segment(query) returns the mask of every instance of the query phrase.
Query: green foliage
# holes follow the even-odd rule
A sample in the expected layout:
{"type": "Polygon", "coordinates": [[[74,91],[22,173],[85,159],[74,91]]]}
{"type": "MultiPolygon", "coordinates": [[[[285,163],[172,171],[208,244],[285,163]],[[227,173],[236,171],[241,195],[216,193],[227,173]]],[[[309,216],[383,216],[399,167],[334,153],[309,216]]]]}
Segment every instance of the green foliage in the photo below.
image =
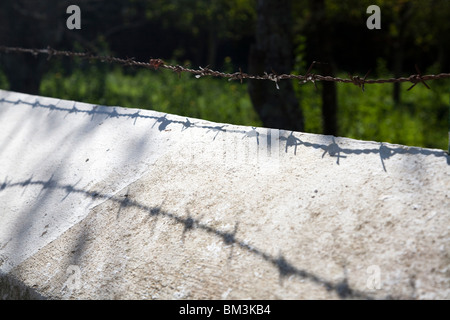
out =
{"type": "Polygon", "coordinates": [[[300,84],[297,82],[293,82],[294,88],[305,118],[305,131],[312,133],[322,133],[322,122],[321,99],[320,92],[315,89],[314,85],[310,84],[300,84]]]}
{"type": "Polygon", "coordinates": [[[46,75],[41,84],[41,95],[86,102],[95,104],[112,105],[134,108],[148,109],[218,122],[258,126],[262,125],[247,95],[246,86],[236,82],[229,82],[223,79],[201,78],[197,79],[190,75],[184,73],[179,79],[176,74],[166,71],[139,70],[131,73],[125,73],[123,69],[117,68],[106,73],[99,71],[99,67],[94,65],[86,70],[78,69],[64,79],[59,71],[54,71],[46,75]]]}
{"type": "MultiPolygon", "coordinates": [[[[134,108],[148,109],[218,122],[255,126],[260,126],[261,122],[253,109],[247,93],[246,84],[208,77],[197,79],[187,74],[183,74],[180,79],[176,74],[166,71],[135,70],[127,73],[122,67],[107,71],[94,64],[83,68],[76,68],[74,72],[66,76],[57,68],[44,77],[41,86],[41,95],[87,102],[95,104],[112,105],[134,108]]],[[[338,135],[359,139],[435,148],[447,150],[447,124],[450,96],[450,81],[435,81],[429,83],[433,90],[429,90],[419,83],[410,91],[405,91],[411,84],[405,83],[401,88],[404,92],[402,104],[396,106],[392,99],[392,84],[367,85],[364,92],[359,88],[350,84],[338,84],[338,115],[340,131],[338,135]]],[[[305,116],[305,132],[322,133],[322,115],[321,111],[320,82],[317,91],[311,83],[301,85],[294,82],[294,86],[305,116]]]]}
{"type": "Polygon", "coordinates": [[[388,84],[380,84],[366,85],[365,93],[355,86],[343,84],[338,84],[338,90],[340,130],[342,135],[359,139],[396,143],[406,145],[445,149],[448,143],[447,138],[447,121],[450,97],[448,81],[445,87],[444,80],[440,86],[433,82],[433,90],[429,90],[421,85],[417,85],[410,91],[406,91],[411,85],[407,83],[400,86],[404,92],[402,104],[395,105],[392,96],[393,85],[388,84]]]}
{"type": "Polygon", "coordinates": [[[190,0],[154,0],[145,2],[146,7],[145,12],[147,20],[161,22],[164,27],[172,26],[178,29],[190,31],[192,35],[197,36],[203,31],[213,28],[219,37],[234,38],[253,33],[253,29],[248,26],[256,17],[256,0],[234,0],[218,1],[190,0]]]}

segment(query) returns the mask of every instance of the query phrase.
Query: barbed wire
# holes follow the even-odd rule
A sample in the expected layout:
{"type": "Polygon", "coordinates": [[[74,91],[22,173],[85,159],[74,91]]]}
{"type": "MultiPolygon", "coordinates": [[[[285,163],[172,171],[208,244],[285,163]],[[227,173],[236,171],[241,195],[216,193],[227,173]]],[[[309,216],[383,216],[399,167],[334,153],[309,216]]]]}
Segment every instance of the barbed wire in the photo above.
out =
{"type": "Polygon", "coordinates": [[[161,59],[151,59],[147,62],[141,62],[137,61],[133,58],[119,58],[111,56],[101,56],[93,54],[89,52],[77,52],[62,50],[57,50],[50,47],[43,49],[15,47],[0,46],[0,52],[9,53],[27,53],[36,56],[39,54],[44,54],[48,55],[47,61],[54,56],[76,57],[78,58],[132,67],[138,67],[156,70],[161,69],[171,70],[180,76],[183,73],[189,73],[195,75],[196,78],[210,76],[222,78],[226,78],[230,81],[234,80],[238,80],[242,83],[244,79],[253,80],[267,80],[275,82],[276,87],[279,89],[278,83],[282,80],[296,80],[300,83],[306,83],[311,82],[316,86],[316,81],[323,81],[345,83],[352,83],[361,88],[363,92],[366,84],[400,83],[405,82],[409,82],[413,84],[408,90],[410,90],[419,83],[423,83],[429,90],[430,88],[425,81],[430,80],[436,80],[450,78],[450,73],[442,73],[435,75],[422,75],[417,65],[415,65],[417,73],[406,77],[379,79],[366,79],[370,72],[370,69],[363,78],[357,76],[353,76],[349,74],[349,78],[344,78],[329,76],[325,76],[311,72],[314,66],[321,63],[315,61],[311,64],[307,71],[304,75],[288,74],[265,73],[262,75],[253,75],[245,73],[239,68],[239,72],[227,73],[213,70],[208,67],[200,67],[197,69],[190,68],[179,65],[168,64],[161,59]]]}

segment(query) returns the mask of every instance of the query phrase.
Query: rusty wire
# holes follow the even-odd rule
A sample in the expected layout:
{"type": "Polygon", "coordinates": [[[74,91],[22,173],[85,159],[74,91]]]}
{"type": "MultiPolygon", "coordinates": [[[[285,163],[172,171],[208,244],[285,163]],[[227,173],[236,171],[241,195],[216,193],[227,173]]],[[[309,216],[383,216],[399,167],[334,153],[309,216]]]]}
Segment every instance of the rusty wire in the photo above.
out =
{"type": "Polygon", "coordinates": [[[185,73],[193,74],[197,78],[208,76],[226,78],[230,81],[234,80],[238,80],[242,83],[243,79],[258,80],[269,80],[275,82],[277,88],[279,88],[278,83],[282,80],[296,80],[300,83],[312,82],[315,86],[317,81],[323,81],[345,83],[352,83],[364,90],[366,84],[398,83],[405,82],[409,82],[413,85],[407,90],[410,90],[419,83],[423,83],[429,90],[430,88],[425,81],[430,80],[436,80],[450,78],[450,73],[442,73],[435,75],[422,75],[417,65],[415,66],[417,73],[407,77],[380,79],[367,79],[369,72],[362,78],[358,76],[353,76],[349,74],[349,78],[342,78],[311,73],[312,69],[317,62],[313,61],[305,75],[286,74],[266,73],[262,75],[251,75],[243,72],[239,68],[239,72],[227,73],[213,70],[207,67],[201,67],[194,69],[178,65],[174,65],[168,64],[160,59],[151,59],[147,62],[140,62],[130,58],[125,59],[109,56],[101,56],[86,52],[76,52],[61,50],[56,50],[50,47],[43,49],[15,47],[0,46],[0,52],[9,53],[27,53],[36,56],[39,54],[47,54],[49,60],[54,56],[76,57],[93,61],[98,61],[106,63],[117,64],[125,66],[146,68],[155,70],[160,69],[168,69],[178,74],[185,73]]]}

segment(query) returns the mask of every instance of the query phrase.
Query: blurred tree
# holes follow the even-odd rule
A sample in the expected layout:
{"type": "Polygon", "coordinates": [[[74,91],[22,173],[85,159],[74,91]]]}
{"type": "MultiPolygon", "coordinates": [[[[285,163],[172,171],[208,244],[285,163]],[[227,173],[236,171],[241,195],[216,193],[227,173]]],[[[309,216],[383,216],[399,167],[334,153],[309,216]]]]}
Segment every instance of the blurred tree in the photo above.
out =
{"type": "MultiPolygon", "coordinates": [[[[255,37],[255,42],[250,51],[249,62],[249,72],[253,74],[262,74],[265,72],[275,72],[279,74],[289,74],[292,69],[293,61],[292,26],[291,6],[292,4],[290,0],[259,0],[257,6],[257,23],[255,37]]],[[[249,94],[254,107],[257,112],[265,127],[284,129],[289,130],[302,131],[304,127],[304,123],[303,114],[293,89],[292,82],[284,80],[278,83],[279,90],[274,83],[269,81],[250,80],[248,86],[249,94]]]]}
{"type": "Polygon", "coordinates": [[[425,4],[421,1],[416,0],[414,7],[415,9],[409,23],[408,27],[413,38],[413,45],[420,50],[421,55],[427,59],[432,64],[436,62],[439,69],[443,72],[448,72],[450,67],[450,61],[448,58],[450,54],[450,42],[448,42],[450,30],[450,1],[446,0],[430,0],[425,4]]]}
{"type": "MultiPolygon", "coordinates": [[[[136,0],[132,3],[143,3],[145,7],[145,18],[152,24],[146,25],[148,37],[158,37],[158,30],[168,34],[172,50],[176,55],[188,57],[198,64],[207,65],[212,68],[218,63],[218,50],[221,44],[229,40],[236,41],[253,36],[253,27],[256,13],[254,4],[257,0],[218,0],[207,2],[203,0],[160,0],[148,1],[136,0]]],[[[163,39],[167,42],[167,36],[163,39]]]]}
{"type": "MultiPolygon", "coordinates": [[[[450,1],[446,0],[430,0],[425,2],[418,0],[399,0],[395,1],[385,0],[378,0],[373,1],[382,8],[383,25],[384,30],[383,35],[386,44],[384,53],[385,57],[390,63],[392,72],[394,77],[401,77],[407,69],[409,74],[416,72],[414,65],[417,64],[423,72],[427,66],[438,65],[442,70],[446,70],[449,66],[447,57],[449,52],[448,35],[450,31],[450,1]]],[[[401,85],[398,83],[393,83],[393,99],[396,104],[401,103],[401,85]]]]}
{"type": "MultiPolygon", "coordinates": [[[[391,2],[394,19],[390,26],[390,34],[393,39],[393,71],[394,77],[398,78],[402,75],[405,51],[405,47],[408,34],[408,26],[413,13],[414,8],[413,1],[404,1],[391,2]]],[[[401,101],[400,83],[393,83],[393,100],[398,105],[401,101]]]]}
{"type": "MultiPolygon", "coordinates": [[[[311,48],[310,52],[316,57],[320,63],[315,67],[321,70],[323,75],[327,75],[334,76],[335,69],[334,54],[333,48],[334,40],[332,29],[332,22],[326,14],[326,9],[325,0],[310,0],[309,3],[311,7],[311,15],[308,24],[310,26],[309,41],[311,48]]],[[[337,100],[337,91],[335,82],[322,82],[321,99],[322,97],[322,115],[323,133],[329,135],[338,135],[337,100]]]]}
{"type": "MultiPolygon", "coordinates": [[[[117,13],[121,7],[120,0],[108,0],[108,6],[103,7],[104,3],[94,0],[81,0],[77,1],[61,0],[38,1],[32,0],[18,0],[16,1],[0,1],[0,44],[8,46],[14,46],[30,48],[42,48],[51,47],[72,49],[76,43],[80,44],[84,50],[90,50],[96,52],[100,52],[98,44],[99,35],[117,22],[117,13]],[[69,16],[65,11],[70,4],[77,4],[81,9],[81,30],[67,30],[66,21],[69,16]]],[[[11,90],[35,94],[39,93],[40,82],[43,75],[50,66],[46,57],[39,55],[34,56],[26,54],[6,54],[1,56],[2,68],[8,79],[11,90]]]]}

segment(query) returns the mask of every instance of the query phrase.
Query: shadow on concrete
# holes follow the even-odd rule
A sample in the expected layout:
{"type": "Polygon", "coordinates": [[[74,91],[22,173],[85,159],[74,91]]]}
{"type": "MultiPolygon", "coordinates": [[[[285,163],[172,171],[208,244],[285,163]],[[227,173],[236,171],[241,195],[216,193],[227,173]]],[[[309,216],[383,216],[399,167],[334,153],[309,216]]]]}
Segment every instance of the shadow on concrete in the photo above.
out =
{"type": "Polygon", "coordinates": [[[444,151],[419,148],[420,147],[409,147],[401,146],[393,148],[381,142],[379,148],[355,149],[341,148],[335,140],[335,137],[331,136],[331,143],[325,144],[306,142],[295,136],[293,130],[288,137],[281,136],[280,139],[286,142],[285,149],[286,154],[291,146],[294,148],[294,154],[296,155],[298,146],[302,146],[317,149],[323,149],[322,159],[328,153],[330,157],[335,157],[338,165],[340,164],[340,159],[348,157],[346,155],[374,154],[378,154],[384,171],[387,172],[385,164],[385,160],[386,160],[398,154],[419,155],[441,157],[446,160],[447,165],[450,165],[450,157],[448,153],[444,151]]]}
{"type": "MultiPolygon", "coordinates": [[[[63,185],[58,183],[58,177],[52,176],[47,180],[37,180],[31,176],[26,180],[14,182],[6,176],[0,184],[0,192],[8,188],[22,188],[26,190],[27,186],[36,185],[43,187],[40,194],[42,200],[49,191],[57,189],[64,190],[66,194],[61,201],[73,193],[81,194],[92,199],[100,199],[113,201],[119,204],[119,210],[116,217],[119,217],[123,209],[131,207],[141,210],[147,213],[149,217],[166,217],[183,226],[183,233],[182,238],[184,242],[184,235],[189,232],[205,232],[222,240],[225,245],[231,246],[229,260],[233,260],[233,248],[237,247],[254,255],[271,264],[278,272],[281,279],[292,276],[308,280],[330,291],[335,292],[340,298],[375,299],[365,292],[361,292],[349,286],[347,278],[339,282],[333,282],[305,270],[298,268],[289,262],[281,253],[276,256],[268,254],[261,249],[257,248],[238,238],[237,234],[239,224],[236,222],[233,232],[228,232],[216,229],[204,223],[199,219],[193,218],[190,213],[185,217],[181,217],[168,211],[163,210],[159,207],[149,207],[130,199],[128,196],[121,197],[111,196],[99,191],[87,191],[77,187],[77,183],[70,185],[63,185]]],[[[64,112],[68,114],[85,114],[93,119],[99,115],[108,118],[124,118],[133,119],[135,125],[138,119],[153,120],[152,128],[156,126],[161,133],[169,129],[170,125],[177,124],[182,126],[182,131],[194,128],[200,128],[215,133],[213,141],[219,133],[231,133],[242,134],[243,138],[255,138],[259,146],[260,139],[267,139],[270,146],[269,135],[258,132],[257,127],[250,130],[240,130],[228,128],[227,124],[202,124],[186,119],[185,121],[169,119],[167,114],[160,116],[141,114],[141,110],[123,113],[115,107],[97,106],[88,110],[78,109],[75,102],[71,108],[60,107],[54,104],[43,104],[37,101],[33,103],[19,100],[13,101],[2,98],[0,103],[21,104],[29,105],[33,108],[44,108],[52,112],[64,112]]],[[[279,140],[285,142],[284,152],[288,153],[291,147],[296,156],[298,146],[323,150],[322,159],[327,155],[336,159],[337,166],[350,155],[371,154],[379,155],[383,170],[387,171],[385,161],[396,155],[402,154],[432,156],[442,158],[450,165],[450,156],[443,151],[401,146],[393,147],[382,143],[376,148],[356,149],[342,148],[333,136],[324,137],[327,141],[323,143],[313,143],[300,140],[301,133],[290,132],[289,136],[280,134],[279,140]]],[[[82,247],[82,243],[75,246],[82,247]]]]}
{"type": "MultiPolygon", "coordinates": [[[[243,138],[256,138],[258,146],[261,139],[267,139],[270,146],[270,137],[266,134],[259,133],[254,126],[251,130],[239,130],[227,128],[226,124],[214,126],[191,122],[187,117],[185,121],[176,120],[167,118],[168,114],[161,116],[157,116],[141,114],[139,110],[132,113],[119,113],[116,107],[98,106],[88,110],[84,110],[77,108],[75,104],[70,108],[60,107],[54,104],[43,104],[36,100],[34,103],[19,100],[13,101],[2,98],[0,103],[21,104],[31,105],[34,108],[44,108],[48,110],[78,114],[87,114],[93,118],[97,115],[102,115],[108,118],[125,118],[134,119],[134,125],[138,119],[150,119],[155,120],[152,126],[153,129],[157,124],[159,132],[168,131],[168,127],[172,124],[182,124],[182,131],[192,128],[199,128],[208,130],[216,133],[213,139],[214,141],[219,133],[232,133],[243,134],[243,138]]],[[[297,147],[300,146],[323,150],[322,159],[327,154],[331,157],[336,158],[336,164],[339,165],[341,160],[347,158],[347,155],[374,154],[378,154],[384,171],[387,172],[385,161],[394,156],[399,154],[420,155],[442,157],[450,166],[450,157],[446,151],[426,149],[416,147],[406,147],[402,146],[393,148],[383,143],[379,143],[379,148],[365,149],[355,149],[341,148],[338,144],[333,136],[328,136],[332,139],[330,143],[314,143],[303,141],[292,132],[287,137],[280,134],[279,141],[285,141],[285,152],[287,153],[290,147],[294,147],[294,154],[297,155],[297,147]]],[[[301,135],[301,133],[296,134],[301,135]]]]}
{"type": "MultiPolygon", "coordinates": [[[[71,139],[71,146],[61,151],[61,145],[56,143],[48,148],[48,155],[56,153],[61,157],[62,161],[76,153],[78,147],[86,143],[96,129],[97,125],[101,125],[105,115],[110,118],[119,118],[123,115],[114,108],[88,105],[75,102],[67,102],[66,107],[59,106],[59,102],[44,104],[39,102],[40,97],[36,97],[36,101],[21,99],[15,99],[4,96],[0,101],[0,114],[1,120],[8,120],[8,113],[2,111],[10,109],[5,104],[10,104],[13,110],[16,107],[28,111],[37,108],[48,111],[48,113],[40,112],[40,120],[52,114],[62,115],[65,120],[69,115],[78,113],[89,116],[91,121],[82,121],[80,127],[71,127],[72,123],[68,119],[65,124],[62,120],[58,123],[53,121],[32,122],[32,117],[28,118],[25,113],[24,117],[12,124],[12,130],[1,133],[6,135],[0,145],[0,161],[2,166],[5,182],[9,181],[11,176],[7,174],[9,167],[14,168],[21,160],[23,155],[34,151],[28,144],[21,145],[20,141],[13,139],[17,133],[31,127],[41,131],[43,135],[49,137],[53,134],[53,130],[59,126],[68,126],[79,131],[70,130],[69,134],[80,133],[76,139],[71,139]],[[8,144],[12,145],[18,143],[14,153],[7,154],[8,161],[1,159],[7,151],[8,144]]],[[[27,235],[31,226],[39,219],[45,219],[46,212],[41,209],[48,204],[54,196],[53,191],[57,188],[58,182],[65,174],[63,166],[50,167],[46,165],[48,158],[43,156],[43,159],[28,163],[26,169],[33,174],[23,182],[22,195],[24,194],[36,175],[42,174],[43,167],[47,168],[47,172],[51,171],[50,175],[43,175],[44,179],[49,178],[37,196],[37,200],[30,205],[19,209],[9,222],[13,226],[17,226],[14,236],[15,240],[8,245],[8,250],[19,257],[26,253],[26,247],[27,235]]],[[[145,153],[141,147],[145,141],[148,149],[153,147],[152,141],[147,134],[130,142],[123,155],[117,162],[118,167],[128,159],[132,158],[140,161],[145,153]]],[[[82,179],[72,182],[64,189],[68,192],[60,198],[63,202],[75,190],[82,179]]],[[[40,236],[45,242],[46,229],[40,236]]],[[[8,208],[8,201],[5,197],[0,200],[5,200],[6,208],[8,208]]],[[[3,267],[10,265],[12,261],[6,261],[3,267]]],[[[105,174],[115,173],[117,171],[109,170],[105,174]]],[[[138,112],[130,117],[137,119],[138,112]]],[[[0,189],[4,185],[0,179],[0,189]]]]}
{"type": "Polygon", "coordinates": [[[24,285],[20,280],[13,276],[9,275],[4,275],[0,274],[0,300],[3,300],[5,296],[10,300],[44,300],[47,298],[39,294],[34,288],[24,285]]]}
{"type": "MultiPolygon", "coordinates": [[[[232,232],[223,231],[210,226],[199,219],[193,218],[189,211],[187,216],[183,217],[162,209],[161,206],[157,207],[150,207],[131,199],[127,196],[109,196],[96,191],[86,191],[71,185],[61,185],[51,177],[48,181],[28,179],[23,181],[13,182],[6,178],[0,186],[0,193],[7,188],[23,188],[29,186],[41,186],[43,190],[48,189],[60,189],[65,190],[68,194],[73,193],[78,193],[93,199],[101,199],[116,202],[119,206],[119,213],[125,208],[132,208],[141,210],[154,218],[165,217],[183,226],[183,239],[186,232],[204,232],[222,240],[224,244],[231,247],[230,252],[229,261],[233,260],[233,248],[237,247],[260,258],[273,266],[279,274],[280,280],[293,276],[303,280],[307,280],[317,285],[322,287],[326,290],[335,292],[342,299],[364,299],[371,300],[376,298],[369,294],[352,288],[348,283],[347,277],[343,280],[339,282],[333,282],[308,271],[303,269],[298,268],[291,263],[280,253],[276,256],[269,254],[245,241],[239,239],[237,235],[238,231],[238,223],[236,223],[232,232]]],[[[78,248],[77,252],[84,246],[79,243],[74,246],[78,248]]],[[[388,296],[383,299],[395,299],[395,297],[388,296]]]]}

